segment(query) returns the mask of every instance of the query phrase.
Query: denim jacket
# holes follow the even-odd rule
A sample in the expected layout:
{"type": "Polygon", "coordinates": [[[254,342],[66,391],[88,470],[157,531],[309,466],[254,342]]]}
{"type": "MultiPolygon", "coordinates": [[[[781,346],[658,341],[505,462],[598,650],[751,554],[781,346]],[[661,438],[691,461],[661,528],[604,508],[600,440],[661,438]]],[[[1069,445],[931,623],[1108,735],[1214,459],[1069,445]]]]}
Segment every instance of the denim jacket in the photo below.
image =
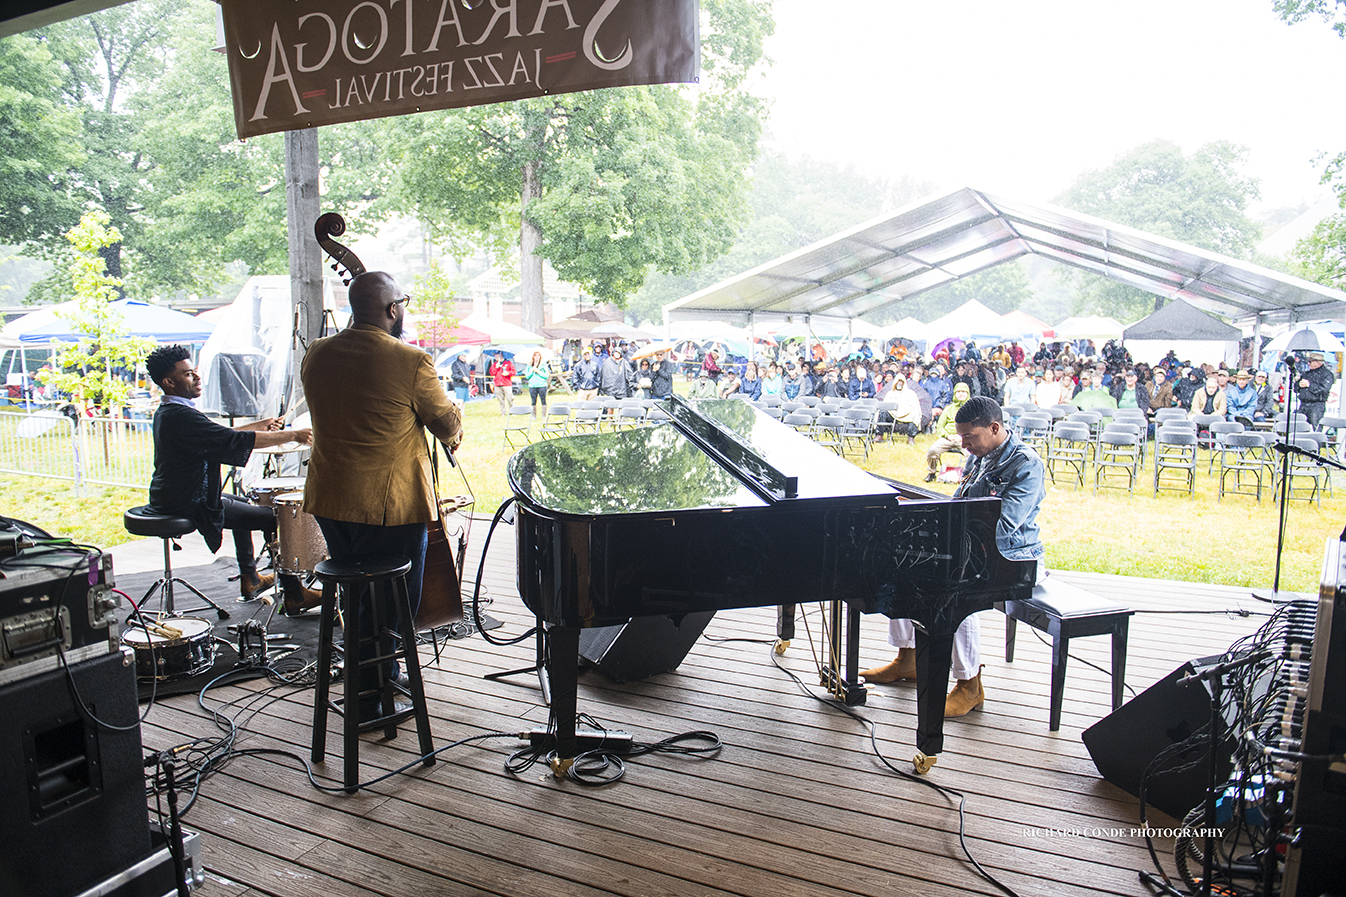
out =
{"type": "Polygon", "coordinates": [[[1042,461],[1034,450],[1025,444],[1012,429],[1006,442],[983,458],[970,458],[964,469],[964,477],[955,496],[967,498],[997,496],[1001,498],[1001,511],[996,532],[997,547],[1005,558],[1011,560],[1038,560],[1044,556],[1044,548],[1036,520],[1041,502],[1045,495],[1045,473],[1042,461]]]}

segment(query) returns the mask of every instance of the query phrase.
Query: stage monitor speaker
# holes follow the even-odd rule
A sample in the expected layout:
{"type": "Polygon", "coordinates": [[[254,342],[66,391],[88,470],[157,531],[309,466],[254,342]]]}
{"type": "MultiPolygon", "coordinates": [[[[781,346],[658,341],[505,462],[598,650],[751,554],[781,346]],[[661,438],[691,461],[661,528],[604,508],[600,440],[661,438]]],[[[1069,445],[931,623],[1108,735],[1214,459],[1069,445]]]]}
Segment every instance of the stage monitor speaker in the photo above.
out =
{"type": "MultiPolygon", "coordinates": [[[[1185,664],[1085,731],[1082,738],[1100,774],[1109,782],[1138,797],[1145,770],[1160,751],[1185,741],[1210,720],[1211,693],[1202,681],[1180,686],[1177,680],[1221,658],[1202,658],[1185,664]]],[[[1205,800],[1208,784],[1207,739],[1203,736],[1198,742],[1163,764],[1163,770],[1186,769],[1172,772],[1156,770],[1146,784],[1146,804],[1180,821],[1187,813],[1205,800]]],[[[1231,752],[1225,736],[1228,729],[1223,718],[1216,718],[1220,747],[1217,753],[1217,781],[1224,781],[1232,769],[1231,752]]]]}
{"type": "Polygon", "coordinates": [[[57,669],[0,686],[0,789],[0,894],[33,897],[65,897],[81,893],[149,855],[151,847],[133,666],[118,653],[74,664],[69,670],[87,713],[76,702],[65,669],[57,669]],[[104,728],[91,717],[124,730],[104,728]]]}
{"type": "Polygon", "coordinates": [[[267,356],[257,353],[220,353],[215,357],[213,374],[218,385],[222,413],[230,416],[257,417],[262,413],[262,400],[266,390],[266,372],[267,356]]]}
{"type": "Polygon", "coordinates": [[[689,613],[678,617],[660,616],[638,617],[618,626],[581,629],[579,655],[609,678],[620,683],[644,678],[676,669],[714,616],[714,611],[689,613]]]}

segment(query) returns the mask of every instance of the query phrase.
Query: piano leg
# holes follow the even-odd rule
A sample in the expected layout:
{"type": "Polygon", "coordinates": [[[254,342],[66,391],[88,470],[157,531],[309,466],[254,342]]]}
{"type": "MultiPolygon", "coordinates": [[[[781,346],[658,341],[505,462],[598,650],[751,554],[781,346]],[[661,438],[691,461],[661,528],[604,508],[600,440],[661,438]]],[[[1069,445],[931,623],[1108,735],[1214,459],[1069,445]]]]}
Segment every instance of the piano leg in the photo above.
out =
{"type": "Polygon", "coordinates": [[[923,774],[935,763],[937,754],[942,752],[944,711],[951,661],[954,633],[931,635],[918,627],[915,634],[916,646],[918,718],[916,737],[918,753],[914,761],[917,771],[923,774]]]}
{"type": "Polygon", "coordinates": [[[783,655],[788,648],[790,643],[795,638],[795,604],[778,606],[778,618],[777,641],[774,648],[777,655],[783,655]]]}
{"type": "Polygon", "coordinates": [[[551,764],[553,774],[559,778],[564,777],[578,751],[576,728],[579,645],[580,628],[559,626],[546,629],[546,648],[548,677],[551,685],[551,715],[555,728],[556,752],[551,764]]]}

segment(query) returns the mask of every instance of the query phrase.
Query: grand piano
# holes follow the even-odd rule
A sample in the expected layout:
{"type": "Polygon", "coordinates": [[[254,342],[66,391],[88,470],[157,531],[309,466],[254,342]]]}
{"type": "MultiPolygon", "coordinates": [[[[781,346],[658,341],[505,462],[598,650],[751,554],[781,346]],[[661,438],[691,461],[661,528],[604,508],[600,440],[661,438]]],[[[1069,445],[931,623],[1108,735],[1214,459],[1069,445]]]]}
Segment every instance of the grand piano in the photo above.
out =
{"type": "Polygon", "coordinates": [[[953,499],[871,475],[742,400],[706,400],[691,404],[676,396],[662,404],[670,419],[629,430],[561,437],[532,444],[511,457],[506,471],[515,497],[519,592],[542,629],[559,763],[575,756],[579,632],[581,628],[617,625],[636,617],[815,602],[843,603],[852,612],[845,688],[857,691],[858,614],[875,613],[917,620],[918,717],[915,768],[925,773],[942,749],[943,711],[954,632],[966,615],[990,608],[994,601],[1031,597],[1035,563],[1005,560],[994,545],[999,498],[953,499]]]}

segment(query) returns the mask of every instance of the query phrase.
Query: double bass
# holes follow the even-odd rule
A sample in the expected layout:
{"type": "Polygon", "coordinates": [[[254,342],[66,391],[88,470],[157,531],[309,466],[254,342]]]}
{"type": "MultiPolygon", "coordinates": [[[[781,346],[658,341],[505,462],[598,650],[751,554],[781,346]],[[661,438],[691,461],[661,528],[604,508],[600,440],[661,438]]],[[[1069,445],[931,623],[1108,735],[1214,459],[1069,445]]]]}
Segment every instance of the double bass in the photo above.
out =
{"type": "MultiPolygon", "coordinates": [[[[432,460],[436,516],[427,526],[427,548],[422,579],[421,599],[415,622],[417,630],[432,629],[461,621],[464,617],[461,591],[462,560],[465,553],[466,535],[460,536],[456,561],[443,521],[447,510],[454,510],[462,504],[459,500],[438,498],[437,451],[432,460]]],[[[317,242],[332,260],[331,268],[342,278],[343,284],[349,285],[352,279],[367,272],[365,266],[352,250],[334,238],[345,233],[345,220],[339,213],[331,212],[319,216],[314,225],[317,242]]],[[[455,463],[445,447],[450,463],[455,463]]]]}

